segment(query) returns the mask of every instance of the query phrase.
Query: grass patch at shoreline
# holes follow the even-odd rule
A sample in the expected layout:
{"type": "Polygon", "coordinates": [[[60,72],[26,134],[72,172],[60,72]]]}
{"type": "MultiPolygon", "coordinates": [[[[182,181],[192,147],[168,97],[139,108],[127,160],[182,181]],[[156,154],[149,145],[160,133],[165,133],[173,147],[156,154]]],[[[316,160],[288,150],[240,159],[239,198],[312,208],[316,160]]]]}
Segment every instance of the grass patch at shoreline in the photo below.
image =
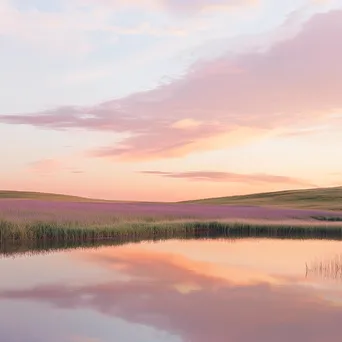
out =
{"type": "Polygon", "coordinates": [[[322,222],[288,221],[281,222],[263,221],[247,221],[241,220],[237,221],[217,220],[216,221],[184,220],[145,222],[134,221],[130,222],[120,221],[110,224],[97,224],[87,225],[83,223],[67,222],[46,222],[42,221],[34,222],[14,222],[3,220],[0,223],[0,242],[4,243],[12,241],[80,241],[116,239],[120,239],[128,237],[139,238],[170,238],[190,234],[195,237],[198,234],[216,235],[256,237],[260,236],[279,237],[293,237],[342,238],[342,223],[338,222],[322,222]]]}
{"type": "Polygon", "coordinates": [[[260,222],[188,221],[176,221],[147,223],[143,222],[122,222],[116,225],[85,226],[62,223],[42,222],[19,224],[2,220],[0,224],[0,256],[4,257],[37,254],[43,254],[74,249],[90,249],[108,246],[116,246],[130,243],[157,242],[166,240],[221,239],[240,239],[253,238],[264,239],[337,240],[342,241],[342,224],[335,222],[324,223],[318,222],[314,224],[307,222],[260,222]]]}
{"type": "MultiPolygon", "coordinates": [[[[0,254],[5,250],[33,250],[57,248],[65,246],[90,246],[107,244],[112,245],[129,242],[150,241],[172,239],[223,238],[276,238],[299,239],[327,239],[342,240],[342,212],[317,210],[287,209],[246,206],[231,206],[192,204],[142,203],[76,202],[69,197],[62,201],[42,200],[37,200],[34,193],[22,193],[23,199],[9,199],[4,198],[0,200],[0,254]]],[[[3,192],[4,197],[14,195],[3,192]]],[[[46,194],[50,200],[52,194],[46,194]]]]}
{"type": "Polygon", "coordinates": [[[320,221],[337,222],[342,222],[342,217],[338,216],[332,216],[328,217],[324,216],[312,216],[313,219],[320,221]]]}

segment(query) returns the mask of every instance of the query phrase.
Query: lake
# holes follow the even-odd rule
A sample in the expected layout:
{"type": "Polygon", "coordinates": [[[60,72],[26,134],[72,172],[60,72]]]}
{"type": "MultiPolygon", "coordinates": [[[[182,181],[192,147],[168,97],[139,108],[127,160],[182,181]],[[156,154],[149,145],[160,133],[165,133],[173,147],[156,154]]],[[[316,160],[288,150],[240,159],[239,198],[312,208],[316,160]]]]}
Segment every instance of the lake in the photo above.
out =
{"type": "Polygon", "coordinates": [[[341,340],[342,304],[342,242],[323,240],[247,239],[216,239],[212,240],[174,240],[141,243],[53,252],[49,254],[2,256],[0,260],[0,341],[9,342],[231,342],[257,341],[268,342],[286,342],[290,341],[309,342],[336,342],[341,340]]]}

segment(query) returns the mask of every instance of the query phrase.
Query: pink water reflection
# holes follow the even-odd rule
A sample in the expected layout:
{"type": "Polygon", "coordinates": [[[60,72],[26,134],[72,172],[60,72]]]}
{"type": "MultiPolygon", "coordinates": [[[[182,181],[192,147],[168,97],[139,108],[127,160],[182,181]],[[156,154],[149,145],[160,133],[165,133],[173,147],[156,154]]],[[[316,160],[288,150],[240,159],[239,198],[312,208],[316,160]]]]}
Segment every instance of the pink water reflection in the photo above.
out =
{"type": "MultiPolygon", "coordinates": [[[[13,289],[0,286],[0,300],[46,304],[54,310],[62,309],[77,316],[81,310],[88,310],[108,318],[119,318],[131,324],[148,326],[167,333],[169,337],[185,342],[221,342],[225,341],[238,342],[257,341],[272,342],[277,341],[340,342],[340,323],[342,319],[342,287],[337,283],[330,283],[318,278],[307,278],[305,274],[305,262],[316,258],[342,253],[342,243],[325,241],[276,241],[239,240],[234,242],[220,241],[168,242],[155,245],[146,244],[104,248],[93,251],[80,251],[64,254],[61,263],[66,263],[65,256],[74,267],[76,276],[79,267],[82,281],[77,282],[75,276],[66,280],[41,283],[38,278],[34,286],[22,284],[13,289]],[[106,276],[94,278],[94,267],[106,271],[106,276]],[[90,270],[88,280],[83,276],[86,266],[90,270]]],[[[95,319],[92,323],[95,332],[99,323],[95,319]]],[[[141,341],[137,335],[128,342],[141,341]]],[[[46,264],[46,272],[53,272],[46,264]]],[[[98,341],[107,342],[107,338],[98,341]]]]}

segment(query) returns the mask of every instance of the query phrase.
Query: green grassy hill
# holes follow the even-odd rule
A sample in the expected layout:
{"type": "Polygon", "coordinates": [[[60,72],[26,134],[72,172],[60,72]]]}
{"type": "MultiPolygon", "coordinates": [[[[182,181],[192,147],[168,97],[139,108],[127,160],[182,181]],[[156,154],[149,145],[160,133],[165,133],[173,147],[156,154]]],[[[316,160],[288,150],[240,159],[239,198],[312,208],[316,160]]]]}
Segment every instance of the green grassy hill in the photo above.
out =
{"type": "Polygon", "coordinates": [[[76,196],[61,194],[52,193],[34,192],[24,191],[20,191],[0,190],[0,199],[27,199],[47,201],[83,202],[104,202],[109,203],[107,202],[116,203],[118,202],[123,203],[150,203],[148,202],[124,201],[114,200],[98,199],[76,196]]]}
{"type": "MultiPolygon", "coordinates": [[[[268,206],[272,206],[293,208],[335,210],[342,210],[342,187],[334,187],[332,188],[323,188],[300,190],[293,190],[273,192],[261,193],[254,194],[205,199],[177,202],[180,203],[208,204],[215,205],[245,205],[268,206]]],[[[0,190],[0,199],[30,199],[50,201],[105,202],[120,202],[114,201],[95,199],[59,194],[34,192],[16,191],[8,191],[0,190]]],[[[154,202],[134,202],[137,203],[152,203],[157,204],[154,202]]]]}
{"type": "Polygon", "coordinates": [[[322,188],[302,190],[295,190],[272,192],[253,194],[247,195],[212,198],[190,201],[184,201],[181,203],[213,204],[211,205],[249,205],[274,206],[296,208],[338,210],[342,210],[342,187],[333,187],[331,188],[322,188]]]}
{"type": "Polygon", "coordinates": [[[46,193],[36,192],[16,191],[12,191],[0,190],[0,199],[33,199],[37,200],[58,201],[76,201],[80,202],[91,201],[95,201],[97,200],[74,196],[60,194],[46,193]]]}

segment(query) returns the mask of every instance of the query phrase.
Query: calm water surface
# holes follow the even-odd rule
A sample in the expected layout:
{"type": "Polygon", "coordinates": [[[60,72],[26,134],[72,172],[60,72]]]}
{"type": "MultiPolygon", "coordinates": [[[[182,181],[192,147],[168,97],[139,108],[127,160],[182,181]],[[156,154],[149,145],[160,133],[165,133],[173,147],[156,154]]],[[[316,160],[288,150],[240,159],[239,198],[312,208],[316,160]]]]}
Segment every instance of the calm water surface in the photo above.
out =
{"type": "Polygon", "coordinates": [[[78,250],[51,254],[0,259],[0,342],[203,342],[243,342],[247,341],[278,342],[292,341],[305,342],[340,342],[342,318],[342,256],[342,243],[325,241],[266,240],[244,240],[184,241],[170,241],[158,243],[133,244],[117,247],[105,247],[94,250],[78,250]]]}

